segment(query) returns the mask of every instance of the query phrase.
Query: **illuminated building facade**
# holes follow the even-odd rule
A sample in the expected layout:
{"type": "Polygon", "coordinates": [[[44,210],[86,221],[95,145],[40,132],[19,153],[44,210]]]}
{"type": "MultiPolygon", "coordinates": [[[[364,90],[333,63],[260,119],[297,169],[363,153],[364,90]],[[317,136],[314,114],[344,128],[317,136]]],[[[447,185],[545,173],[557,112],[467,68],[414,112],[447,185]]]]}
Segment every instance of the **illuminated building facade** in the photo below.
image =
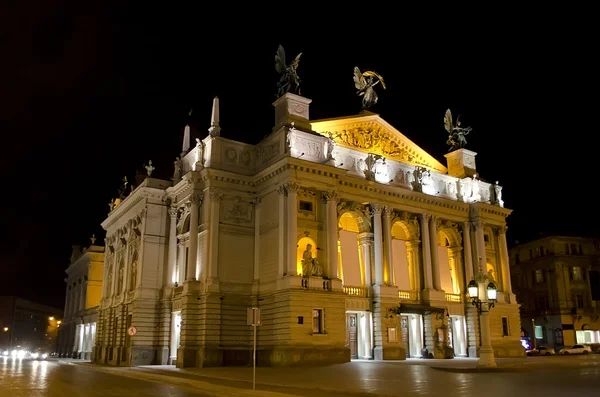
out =
{"type": "Polygon", "coordinates": [[[66,281],[66,297],[64,313],[64,320],[60,331],[59,353],[60,357],[68,357],[88,360],[92,359],[93,349],[95,341],[99,303],[102,295],[102,288],[104,264],[104,246],[95,245],[96,238],[92,237],[92,243],[89,247],[73,246],[70,266],[66,270],[67,275],[66,281]]]}
{"type": "Polygon", "coordinates": [[[316,121],[309,120],[309,99],[288,93],[275,102],[275,125],[271,133],[256,146],[221,137],[216,97],[209,135],[190,149],[187,126],[182,155],[176,162],[172,181],[148,178],[115,205],[102,225],[107,231],[103,297],[100,306],[96,361],[126,366],[130,356],[134,364],[175,364],[179,367],[247,364],[251,360],[252,330],[247,324],[247,307],[261,308],[261,324],[258,328],[258,365],[316,364],[346,362],[353,358],[385,360],[428,355],[436,358],[478,355],[479,337],[478,313],[465,297],[467,283],[479,269],[492,274],[498,288],[498,302],[490,313],[493,348],[499,357],[522,355],[518,306],[511,290],[505,222],[511,211],[503,207],[500,185],[487,183],[476,175],[475,153],[462,148],[446,155],[448,167],[437,161],[376,114],[364,112],[356,116],[316,121]],[[125,330],[132,326],[138,331],[132,338],[125,330]]]}
{"type": "Polygon", "coordinates": [[[535,335],[537,345],[549,345],[557,350],[578,343],[600,345],[600,240],[580,237],[549,236],[510,248],[511,271],[517,299],[521,305],[522,325],[530,339],[535,335]]]}

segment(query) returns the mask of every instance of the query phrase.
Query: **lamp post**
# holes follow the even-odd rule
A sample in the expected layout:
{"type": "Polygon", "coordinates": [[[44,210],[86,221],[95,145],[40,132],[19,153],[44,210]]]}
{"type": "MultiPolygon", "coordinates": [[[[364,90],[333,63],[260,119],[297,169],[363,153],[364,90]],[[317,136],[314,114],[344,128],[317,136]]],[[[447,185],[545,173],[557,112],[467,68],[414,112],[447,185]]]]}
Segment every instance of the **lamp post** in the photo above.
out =
{"type": "Polygon", "coordinates": [[[468,287],[468,293],[472,303],[476,307],[479,314],[481,337],[481,342],[478,367],[483,368],[495,368],[496,364],[493,349],[491,345],[491,337],[489,317],[489,310],[494,307],[497,299],[497,289],[489,275],[483,273],[480,266],[479,272],[476,277],[469,282],[468,287]]]}

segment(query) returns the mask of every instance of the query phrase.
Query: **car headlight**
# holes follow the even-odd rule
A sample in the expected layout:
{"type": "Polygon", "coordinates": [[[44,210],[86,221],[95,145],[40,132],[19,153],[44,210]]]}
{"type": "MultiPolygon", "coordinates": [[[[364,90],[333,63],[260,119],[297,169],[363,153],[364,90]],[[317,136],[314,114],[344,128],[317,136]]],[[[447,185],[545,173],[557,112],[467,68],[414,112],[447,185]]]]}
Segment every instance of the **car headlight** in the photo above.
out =
{"type": "Polygon", "coordinates": [[[42,354],[41,358],[42,356],[42,359],[46,359],[48,356],[48,354],[42,354]]]}

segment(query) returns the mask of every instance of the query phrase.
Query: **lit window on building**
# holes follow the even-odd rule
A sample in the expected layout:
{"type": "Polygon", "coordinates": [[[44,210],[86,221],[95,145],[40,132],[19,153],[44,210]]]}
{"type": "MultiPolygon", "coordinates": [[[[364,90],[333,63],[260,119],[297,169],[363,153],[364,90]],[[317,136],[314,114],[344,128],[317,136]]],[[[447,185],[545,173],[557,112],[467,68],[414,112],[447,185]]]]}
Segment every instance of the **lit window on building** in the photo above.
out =
{"type": "Polygon", "coordinates": [[[323,333],[323,309],[313,309],[312,314],[312,319],[313,317],[312,323],[313,333],[317,333],[319,334],[323,333]]]}
{"type": "Polygon", "coordinates": [[[535,279],[536,283],[542,283],[544,282],[544,278],[543,269],[536,269],[535,272],[535,279]]]}
{"type": "Polygon", "coordinates": [[[581,267],[577,266],[576,266],[572,268],[573,275],[572,279],[575,280],[582,280],[583,278],[582,271],[581,267]]]}

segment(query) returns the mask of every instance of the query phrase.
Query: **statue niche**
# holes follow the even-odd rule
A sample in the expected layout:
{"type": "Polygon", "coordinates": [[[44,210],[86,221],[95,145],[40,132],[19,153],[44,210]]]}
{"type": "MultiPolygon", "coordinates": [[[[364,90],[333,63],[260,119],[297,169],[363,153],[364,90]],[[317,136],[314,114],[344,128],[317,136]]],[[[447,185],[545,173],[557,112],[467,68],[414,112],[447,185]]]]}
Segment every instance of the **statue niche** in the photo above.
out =
{"type": "Polygon", "coordinates": [[[302,267],[302,276],[323,276],[323,270],[319,263],[317,259],[312,257],[312,244],[307,244],[305,250],[303,254],[301,263],[302,267]]]}

